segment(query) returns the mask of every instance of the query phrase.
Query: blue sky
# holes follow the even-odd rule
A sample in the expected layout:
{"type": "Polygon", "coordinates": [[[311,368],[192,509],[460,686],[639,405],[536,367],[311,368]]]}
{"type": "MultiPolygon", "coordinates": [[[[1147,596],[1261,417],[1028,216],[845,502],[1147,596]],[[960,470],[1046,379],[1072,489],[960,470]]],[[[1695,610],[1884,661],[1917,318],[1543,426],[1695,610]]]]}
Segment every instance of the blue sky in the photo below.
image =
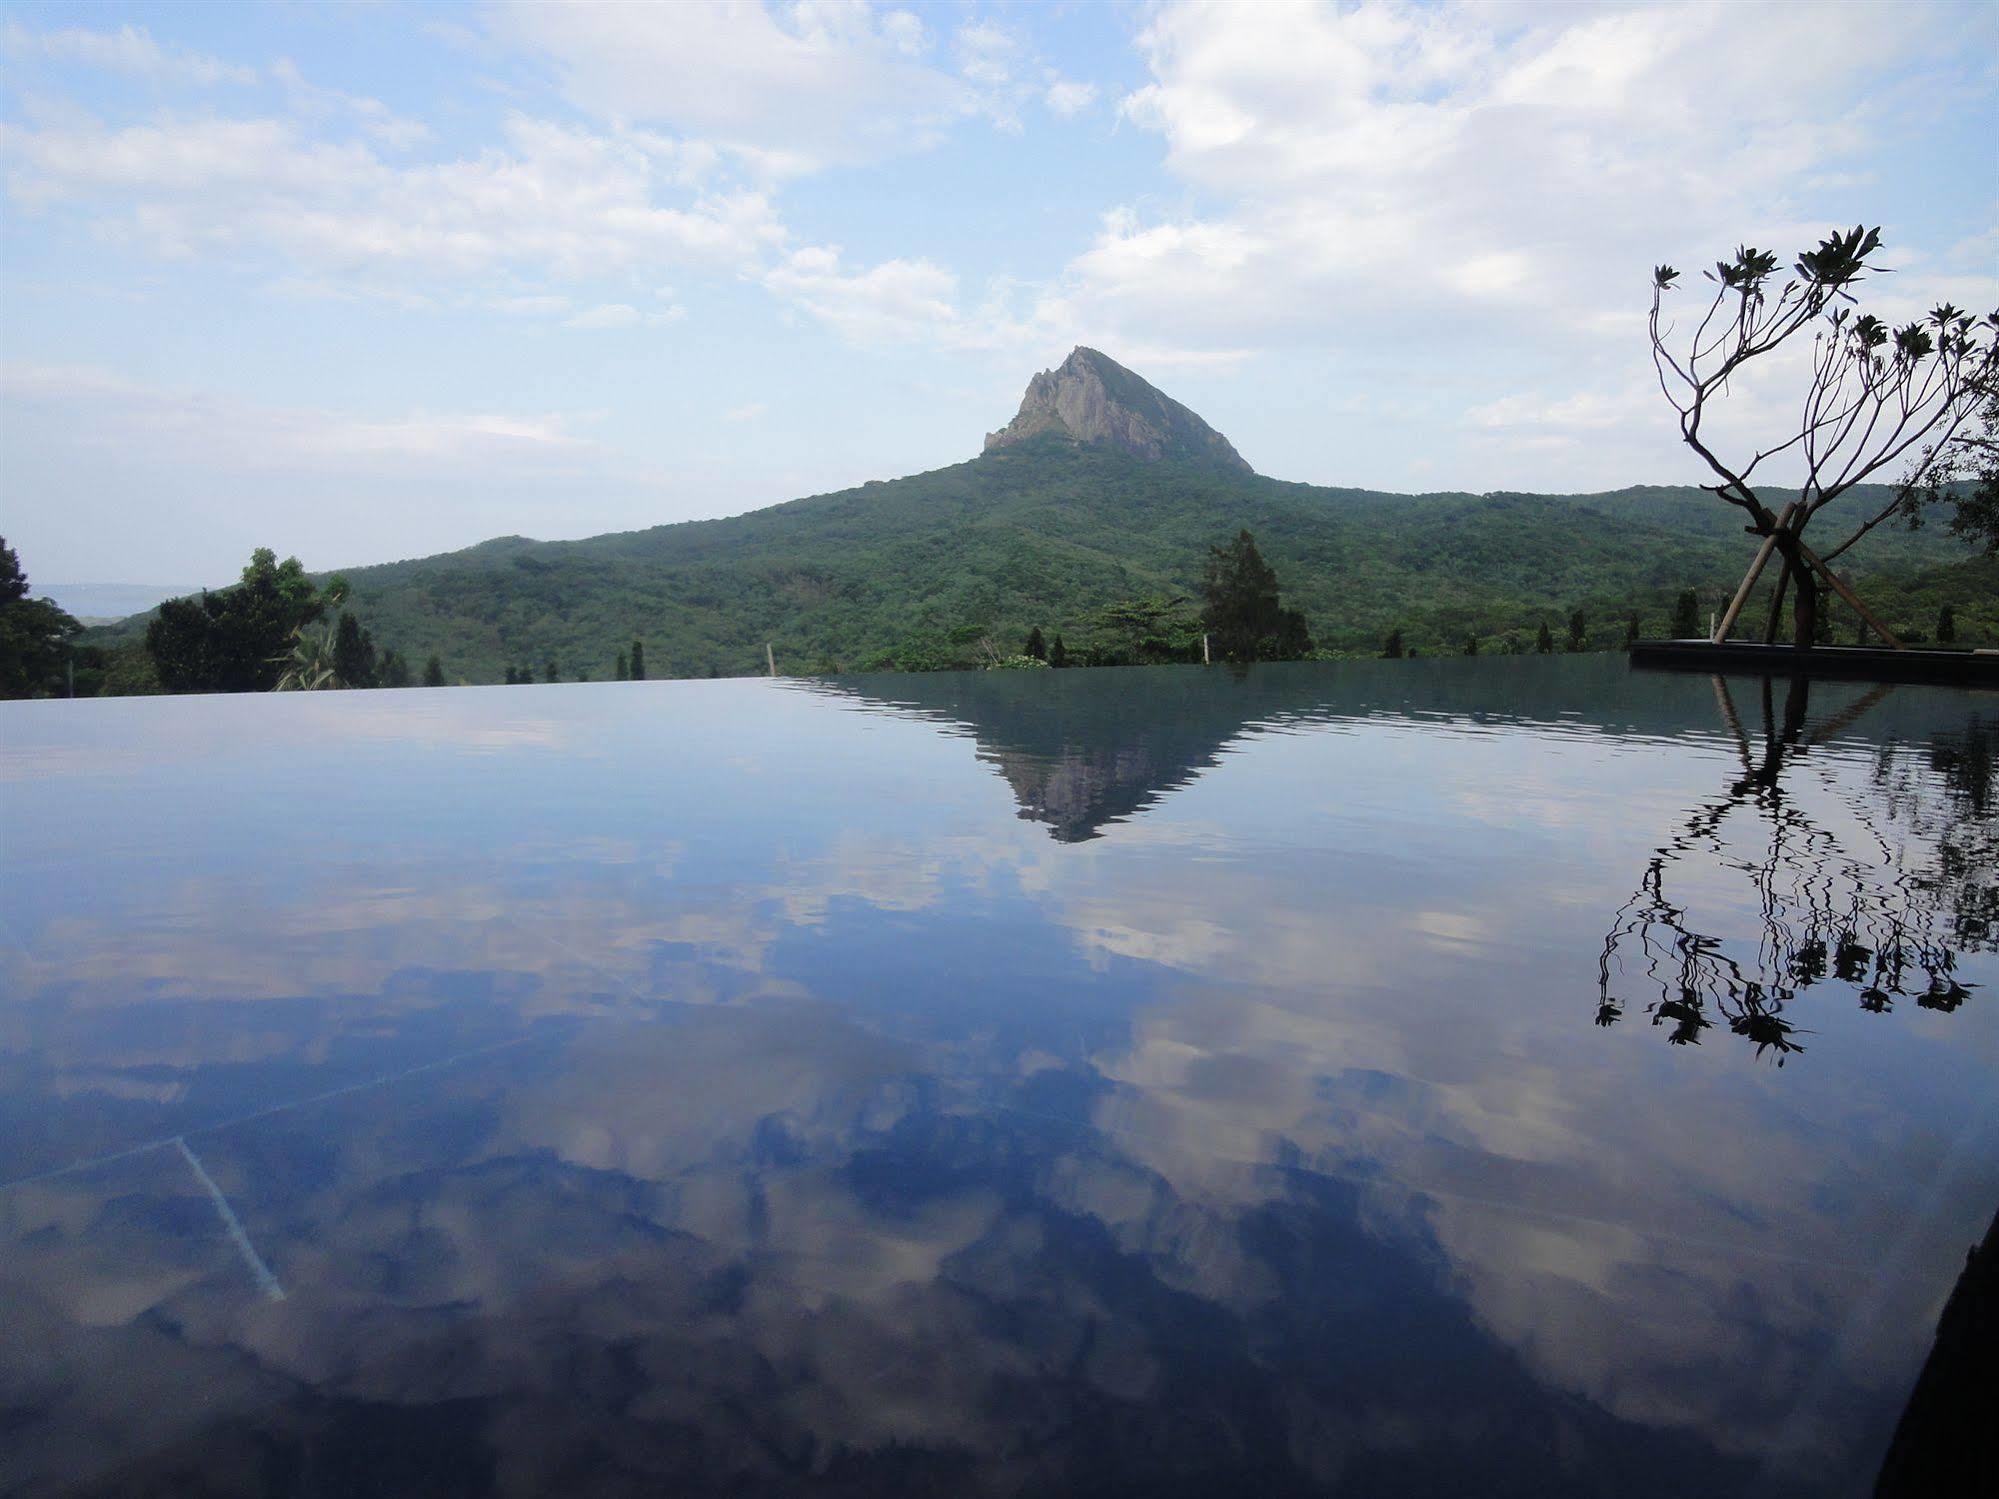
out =
{"type": "MultiPolygon", "coordinates": [[[[326,568],[422,554],[510,532],[557,538],[715,515],[962,460],[1010,416],[1028,376],[1086,341],[1132,366],[1212,420],[1262,473],[1399,490],[1588,489],[1691,479],[1647,365],[1642,321],[1651,264],[1703,265],[1742,240],[1793,250],[1837,223],[1880,223],[1898,274],[1876,284],[1881,311],[1904,316],[1940,299],[1995,305],[1999,10],[1973,5],[1252,4],[742,4],[0,6],[0,528],[38,581],[200,583],[227,580],[257,544],[326,568]]],[[[1737,420],[1781,419],[1781,377],[1742,390],[1737,420]]]]}

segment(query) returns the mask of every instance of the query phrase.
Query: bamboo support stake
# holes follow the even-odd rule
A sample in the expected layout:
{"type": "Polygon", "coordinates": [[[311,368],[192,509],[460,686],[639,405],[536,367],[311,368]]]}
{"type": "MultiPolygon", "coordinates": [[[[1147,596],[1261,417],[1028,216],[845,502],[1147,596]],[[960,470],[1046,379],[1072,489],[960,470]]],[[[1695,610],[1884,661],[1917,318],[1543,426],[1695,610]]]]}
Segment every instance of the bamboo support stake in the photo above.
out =
{"type": "Polygon", "coordinates": [[[1718,645],[1725,641],[1776,546],[1778,533],[1784,529],[1796,507],[1796,502],[1792,502],[1781,512],[1771,533],[1765,537],[1748,571],[1727,609],[1712,634],[1711,642],[1718,645]]]}
{"type": "Polygon", "coordinates": [[[1745,770],[1751,770],[1753,766],[1748,738],[1743,728],[1725,679],[1716,673],[1711,678],[1717,701],[1726,725],[1734,735],[1745,770]]]}
{"type": "Polygon", "coordinates": [[[774,678],[776,674],[775,670],[774,655],[772,643],[767,641],[766,646],[767,663],[768,675],[774,678]]]}
{"type": "Polygon", "coordinates": [[[1893,649],[1901,650],[1906,648],[1903,642],[1865,605],[1848,585],[1836,575],[1819,555],[1799,540],[1799,552],[1814,569],[1893,649]]]}

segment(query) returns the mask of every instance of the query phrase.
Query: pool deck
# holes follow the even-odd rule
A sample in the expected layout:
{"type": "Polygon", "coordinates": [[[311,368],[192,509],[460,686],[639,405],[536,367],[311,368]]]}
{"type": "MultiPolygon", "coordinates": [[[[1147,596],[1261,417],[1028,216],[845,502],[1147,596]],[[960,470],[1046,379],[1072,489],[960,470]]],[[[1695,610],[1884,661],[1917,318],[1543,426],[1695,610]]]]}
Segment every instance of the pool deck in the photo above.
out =
{"type": "Polygon", "coordinates": [[[1718,644],[1705,639],[1638,641],[1629,648],[1632,666],[1670,670],[1845,677],[1887,682],[1922,682],[1999,689],[1999,651],[1829,646],[1800,650],[1794,646],[1732,641],[1718,644]]]}

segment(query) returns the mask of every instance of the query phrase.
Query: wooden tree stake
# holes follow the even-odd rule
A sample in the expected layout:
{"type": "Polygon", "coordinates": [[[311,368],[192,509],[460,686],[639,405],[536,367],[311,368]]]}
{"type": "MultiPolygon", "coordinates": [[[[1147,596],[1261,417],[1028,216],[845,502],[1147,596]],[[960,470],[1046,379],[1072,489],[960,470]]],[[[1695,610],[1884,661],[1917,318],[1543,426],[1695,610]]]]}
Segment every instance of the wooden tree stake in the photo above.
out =
{"type": "Polygon", "coordinates": [[[1777,535],[1787,524],[1796,507],[1796,501],[1786,505],[1770,534],[1765,537],[1749,569],[1711,638],[1713,643],[1718,645],[1725,641],[1777,544],[1777,535]]]}

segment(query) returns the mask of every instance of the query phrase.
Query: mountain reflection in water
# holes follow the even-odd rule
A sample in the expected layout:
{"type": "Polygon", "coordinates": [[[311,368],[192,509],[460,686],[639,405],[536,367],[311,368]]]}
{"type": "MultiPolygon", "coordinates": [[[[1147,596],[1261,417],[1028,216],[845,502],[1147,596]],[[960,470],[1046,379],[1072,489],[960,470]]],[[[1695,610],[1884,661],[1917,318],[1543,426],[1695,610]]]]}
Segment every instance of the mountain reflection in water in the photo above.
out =
{"type": "Polygon", "coordinates": [[[1617,661],[1521,661],[676,684],[8,705],[0,717],[6,951],[0,981],[0,1490],[39,1493],[1865,1493],[1959,1263],[1999,1198],[1989,711],[1965,693],[1632,675],[1617,661]],[[1661,1048],[1650,1025],[1591,1026],[1581,996],[1656,1017],[1687,993],[1750,1046],[1661,1048]]]}

